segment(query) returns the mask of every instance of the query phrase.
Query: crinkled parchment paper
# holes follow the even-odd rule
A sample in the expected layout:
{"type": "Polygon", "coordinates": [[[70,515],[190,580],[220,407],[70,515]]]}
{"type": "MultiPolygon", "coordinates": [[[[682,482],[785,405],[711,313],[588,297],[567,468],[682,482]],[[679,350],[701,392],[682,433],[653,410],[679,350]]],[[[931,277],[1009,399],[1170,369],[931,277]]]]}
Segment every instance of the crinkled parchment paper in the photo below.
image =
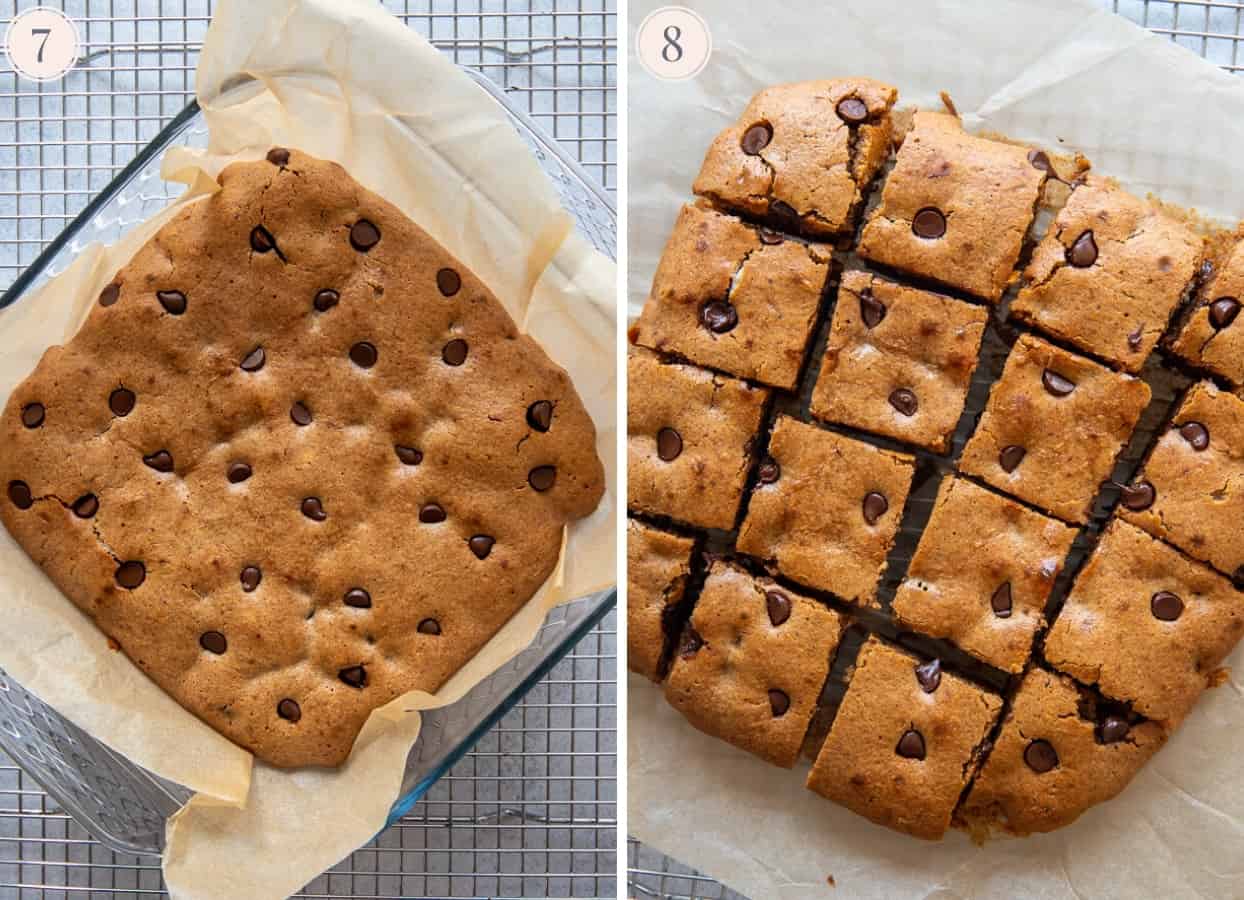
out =
{"type": "MultiPolygon", "coordinates": [[[[713,136],[737,116],[755,90],[775,82],[865,74],[896,84],[903,105],[940,106],[938,91],[948,90],[970,130],[990,130],[1045,146],[1081,150],[1100,172],[1115,176],[1132,188],[1228,221],[1244,216],[1244,82],[1085,0],[1056,0],[788,2],[757,6],[744,0],[682,1],[704,15],[713,33],[713,56],[700,76],[686,83],[657,82],[633,62],[629,84],[629,310],[635,316],[641,307],[664,242],[713,136]]],[[[634,674],[629,680],[629,830],[637,837],[755,898],[1040,898],[1244,898],[1244,767],[1238,747],[1244,728],[1244,691],[1237,673],[1226,684],[1206,694],[1178,733],[1121,795],[1060,832],[1023,839],[996,839],[979,849],[957,832],[932,845],[885,830],[805,790],[806,762],[792,772],[776,769],[696,731],[663,702],[658,689],[634,674]]],[[[635,26],[663,0],[637,0],[630,5],[632,62],[635,26]]],[[[1227,662],[1238,671],[1244,656],[1239,647],[1227,662]]]]}
{"type": "MultiPolygon", "coordinates": [[[[208,151],[170,150],[163,162],[164,176],[189,185],[178,206],[215,190],[214,176],[231,160],[260,158],[276,143],[339,161],[364,185],[386,196],[486,281],[514,317],[570,373],[598,429],[598,451],[606,467],[608,491],[596,513],[568,530],[560,566],[538,594],[435,696],[413,691],[372,714],[346,764],[338,770],[279,771],[258,762],[183,710],[108,644],[3,531],[0,536],[0,667],[74,722],[139,764],[198,793],[169,824],[164,874],[177,898],[274,898],[288,895],[381,830],[400,786],[407,753],[419,733],[419,710],[452,702],[530,643],[550,606],[606,587],[615,581],[616,447],[614,265],[578,238],[550,183],[496,102],[427,42],[367,0],[221,0],[200,60],[196,89],[211,131],[208,151]]],[[[49,346],[71,338],[102,287],[168,217],[169,209],[110,247],[92,245],[60,276],[0,314],[0,404],[49,346]]]]}

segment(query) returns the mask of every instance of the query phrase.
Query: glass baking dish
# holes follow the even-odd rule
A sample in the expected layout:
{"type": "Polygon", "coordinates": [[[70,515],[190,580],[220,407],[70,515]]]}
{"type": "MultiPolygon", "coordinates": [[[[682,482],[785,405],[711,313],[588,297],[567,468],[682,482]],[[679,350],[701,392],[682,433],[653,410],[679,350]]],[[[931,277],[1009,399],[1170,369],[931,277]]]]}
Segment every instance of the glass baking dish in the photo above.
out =
{"type": "MultiPolygon", "coordinates": [[[[191,791],[138,767],[68,721],[0,670],[0,746],[94,837],[117,852],[156,855],[163,849],[165,820],[187,800],[191,791]]],[[[601,620],[616,603],[615,588],[573,600],[551,610],[531,644],[453,705],[424,713],[422,731],[408,758],[402,786],[390,812],[389,824],[404,815],[471,747],[601,620]]],[[[206,146],[206,124],[197,104],[192,102],[157,135],[0,296],[0,308],[15,302],[66,268],[86,244],[95,241],[110,243],[175,200],[185,188],[160,179],[160,158],[169,146],[206,146]]],[[[600,251],[616,259],[616,212],[609,197],[558,145],[510,103],[496,85],[472,69],[463,69],[506,113],[554,185],[566,210],[574,216],[581,235],[600,251]]]]}

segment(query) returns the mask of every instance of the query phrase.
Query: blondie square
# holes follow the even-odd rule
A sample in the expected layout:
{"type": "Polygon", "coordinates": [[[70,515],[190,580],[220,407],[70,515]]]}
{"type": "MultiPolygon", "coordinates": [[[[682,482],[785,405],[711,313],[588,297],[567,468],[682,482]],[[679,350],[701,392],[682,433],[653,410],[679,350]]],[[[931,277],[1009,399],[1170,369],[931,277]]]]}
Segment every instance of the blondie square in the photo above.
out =
{"type": "Polygon", "coordinates": [[[844,625],[840,616],[824,605],[719,561],[713,565],[678,649],[664,689],[668,701],[695,727],[781,767],[790,768],[796,760],[823,687],[844,625]]]}
{"type": "Polygon", "coordinates": [[[872,637],[862,648],[845,696],[807,780],[808,788],[879,824],[925,839],[940,839],[949,825],[955,805],[974,769],[981,746],[1002,707],[1001,698],[950,673],[942,672],[937,661],[925,663],[872,637]]]}
{"type": "Polygon", "coordinates": [[[1073,191],[1038,247],[1024,273],[1026,284],[1010,308],[1015,317],[1133,373],[1138,372],[1167,326],[1202,261],[1203,241],[1188,225],[1153,202],[1134,197],[1109,179],[1089,175],[1073,191]]]}
{"type": "Polygon", "coordinates": [[[1109,479],[1117,456],[1127,442],[1150,397],[1150,389],[1142,380],[1112,370],[1025,334],[1014,345],[999,381],[994,385],[976,431],[967,444],[959,464],[961,470],[1069,522],[1084,523],[1100,483],[1109,479]]]}
{"type": "Polygon", "coordinates": [[[769,459],[764,462],[736,543],[739,551],[775,563],[779,571],[790,578],[856,603],[870,604],[896,534],[914,473],[914,457],[886,450],[782,416],[775,425],[769,447],[769,459]]]}
{"type": "Polygon", "coordinates": [[[1184,718],[1204,689],[1212,684],[1224,659],[1244,633],[1244,592],[1236,591],[1227,580],[1125,522],[1117,520],[1110,525],[1075,584],[1045,641],[1044,656],[1054,668],[1088,684],[1095,684],[1106,697],[1129,704],[1143,716],[1175,726],[1184,718]]]}
{"type": "Polygon", "coordinates": [[[886,179],[880,202],[863,229],[858,250],[862,257],[923,278],[934,280],[991,301],[998,301],[1011,279],[1046,176],[1046,170],[1033,163],[1026,148],[965,134],[958,118],[947,113],[916,112],[912,129],[903,140],[894,169],[886,179]]]}
{"type": "Polygon", "coordinates": [[[1244,321],[1239,314],[1244,298],[1244,227],[1240,227],[1235,239],[1229,243],[1215,266],[1214,274],[1199,290],[1194,304],[1182,324],[1182,328],[1171,346],[1172,351],[1193,365],[1217,374],[1239,387],[1244,386],[1244,321]]]}
{"type": "Polygon", "coordinates": [[[811,81],[773,86],[757,93],[736,123],[720,133],[709,148],[694,184],[694,192],[733,212],[770,222],[784,231],[828,238],[851,230],[864,194],[888,154],[892,128],[890,112],[898,94],[894,87],[864,78],[811,81]]]}
{"type": "Polygon", "coordinates": [[[628,506],[637,511],[668,517],[694,525],[727,530],[733,528],[752,457],[752,450],[769,392],[738,380],[690,366],[663,363],[655,353],[632,346],[628,353],[628,506]]]}
{"type": "Polygon", "coordinates": [[[671,352],[695,363],[781,388],[793,389],[800,371],[829,270],[830,248],[805,244],[764,229],[758,229],[701,205],[687,205],[682,209],[658,267],[648,299],[637,324],[636,343],[663,352],[671,352]]]}
{"type": "Polygon", "coordinates": [[[654,681],[660,681],[664,673],[660,671],[666,643],[665,625],[668,615],[682,602],[694,544],[694,539],[669,533],[633,519],[627,523],[627,660],[630,669],[654,681]]]}
{"type": "Polygon", "coordinates": [[[903,286],[862,271],[850,271],[843,276],[827,346],[811,402],[811,414],[823,420],[840,423],[945,453],[964,407],[987,319],[986,309],[921,290],[903,286]]]}
{"type": "Polygon", "coordinates": [[[1021,673],[1029,657],[1035,632],[1045,624],[1043,612],[1051,589],[1075,538],[1076,529],[1040,514],[959,477],[949,476],[940,485],[934,508],[892,607],[902,627],[949,640],[980,660],[1011,673],[1021,673]]]}

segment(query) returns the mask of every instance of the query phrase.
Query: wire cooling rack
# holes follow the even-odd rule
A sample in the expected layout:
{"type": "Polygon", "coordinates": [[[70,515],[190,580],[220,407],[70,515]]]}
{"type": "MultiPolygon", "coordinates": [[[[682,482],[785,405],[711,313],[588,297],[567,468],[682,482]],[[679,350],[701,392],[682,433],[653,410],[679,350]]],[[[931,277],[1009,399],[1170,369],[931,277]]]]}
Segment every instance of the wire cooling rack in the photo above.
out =
{"type": "MultiPolygon", "coordinates": [[[[1097,0],[1099,5],[1151,30],[1194,52],[1228,71],[1244,75],[1244,0],[1097,0]]],[[[748,900],[744,896],[633,838],[627,838],[628,895],[638,900],[748,900]]]]}
{"type": "MultiPolygon", "coordinates": [[[[485,897],[616,897],[616,618],[612,612],[400,821],[295,896],[310,898],[485,897]]],[[[60,7],[77,22],[84,45],[80,65],[61,81],[39,84],[17,78],[6,58],[0,60],[0,292],[5,288],[73,218],[192,98],[197,53],[211,16],[212,0],[0,0],[0,25],[35,4],[60,7]]],[[[386,0],[383,4],[461,64],[481,70],[612,193],[616,184],[616,11],[612,0],[386,0]]],[[[0,753],[0,900],[165,896],[157,859],[115,854],[93,840],[27,775],[0,753]]]]}

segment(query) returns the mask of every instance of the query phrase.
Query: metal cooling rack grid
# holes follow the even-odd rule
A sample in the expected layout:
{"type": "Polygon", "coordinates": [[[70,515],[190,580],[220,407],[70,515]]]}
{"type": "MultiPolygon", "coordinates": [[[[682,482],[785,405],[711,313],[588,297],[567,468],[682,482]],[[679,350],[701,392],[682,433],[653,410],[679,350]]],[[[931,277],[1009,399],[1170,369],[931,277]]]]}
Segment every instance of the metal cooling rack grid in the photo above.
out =
{"type": "MultiPolygon", "coordinates": [[[[1244,0],[1095,0],[1099,5],[1174,41],[1228,71],[1244,75],[1244,0]]],[[[627,838],[628,894],[638,900],[745,900],[745,897],[633,838],[627,838]]]]}
{"type": "MultiPolygon", "coordinates": [[[[303,890],[298,897],[613,897],[616,893],[616,617],[613,612],[399,822],[303,890]]],[[[40,85],[18,79],[6,61],[0,58],[0,291],[4,288],[191,98],[197,53],[210,18],[211,0],[41,0],[61,7],[78,23],[84,45],[82,64],[61,81],[40,85]]],[[[616,185],[616,14],[613,0],[385,0],[385,6],[462,64],[479,68],[611,192],[616,185]]],[[[165,896],[156,859],[115,854],[100,845],[55,805],[35,781],[0,754],[0,899],[165,896]]],[[[0,19],[39,4],[31,0],[0,0],[0,19]]]]}

